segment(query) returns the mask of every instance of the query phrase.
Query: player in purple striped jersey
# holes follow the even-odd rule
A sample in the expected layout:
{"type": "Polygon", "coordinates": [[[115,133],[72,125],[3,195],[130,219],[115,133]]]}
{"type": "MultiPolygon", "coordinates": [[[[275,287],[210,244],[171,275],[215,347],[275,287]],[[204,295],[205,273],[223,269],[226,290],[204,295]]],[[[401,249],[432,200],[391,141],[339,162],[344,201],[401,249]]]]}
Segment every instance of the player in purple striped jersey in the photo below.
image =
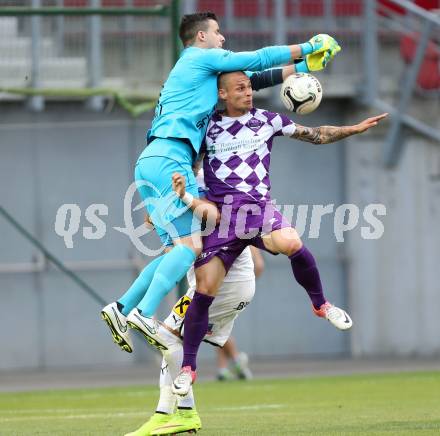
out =
{"type": "Polygon", "coordinates": [[[253,245],[274,254],[283,253],[289,258],[295,279],[308,292],[315,315],[328,319],[337,329],[346,330],[352,326],[352,321],[345,311],[329,303],[324,296],[319,273],[314,257],[304,245],[296,231],[271,202],[269,173],[270,157],[274,137],[281,135],[318,144],[330,143],[363,132],[376,125],[387,113],[367,119],[356,125],[340,127],[326,126],[311,128],[298,125],[284,115],[253,108],[251,83],[243,72],[223,73],[219,78],[219,97],[226,103],[226,111],[214,113],[208,127],[206,137],[206,155],[204,161],[205,181],[208,188],[206,199],[216,202],[221,212],[221,221],[212,233],[204,238],[202,253],[196,261],[197,290],[186,314],[185,324],[184,355],[181,372],[173,384],[173,392],[184,396],[195,379],[196,357],[199,345],[206,332],[208,320],[208,310],[225,275],[235,259],[247,245],[253,245]]]}

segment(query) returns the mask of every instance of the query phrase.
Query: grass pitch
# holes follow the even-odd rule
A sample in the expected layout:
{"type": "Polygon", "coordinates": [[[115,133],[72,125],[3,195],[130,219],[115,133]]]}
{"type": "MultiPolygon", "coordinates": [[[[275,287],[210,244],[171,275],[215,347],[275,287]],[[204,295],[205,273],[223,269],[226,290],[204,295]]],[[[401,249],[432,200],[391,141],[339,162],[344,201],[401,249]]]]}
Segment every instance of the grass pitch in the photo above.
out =
{"type": "MultiPolygon", "coordinates": [[[[440,373],[432,372],[394,374],[273,380],[258,380],[250,382],[210,383],[198,383],[195,388],[198,410],[202,419],[203,428],[199,435],[338,435],[440,435],[440,373]]],[[[123,435],[141,425],[155,409],[158,391],[157,387],[140,387],[45,391],[0,394],[0,435],[104,435],[108,436],[123,435]]]]}

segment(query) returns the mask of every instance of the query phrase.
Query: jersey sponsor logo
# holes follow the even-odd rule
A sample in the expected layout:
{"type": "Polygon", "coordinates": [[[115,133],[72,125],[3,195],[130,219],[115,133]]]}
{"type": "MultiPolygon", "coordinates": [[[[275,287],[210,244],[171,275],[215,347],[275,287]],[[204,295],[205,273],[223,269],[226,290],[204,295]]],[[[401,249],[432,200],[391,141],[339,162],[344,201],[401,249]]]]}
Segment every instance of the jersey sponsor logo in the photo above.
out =
{"type": "Polygon", "coordinates": [[[181,297],[174,306],[173,308],[173,312],[179,316],[180,318],[184,317],[189,305],[191,302],[191,298],[185,295],[186,296],[181,297]]]}
{"type": "Polygon", "coordinates": [[[206,116],[199,120],[196,124],[197,129],[201,130],[202,129],[204,128],[209,119],[209,115],[206,115],[206,116]]]}
{"type": "Polygon", "coordinates": [[[215,105],[214,108],[206,115],[196,122],[196,125],[197,129],[201,130],[202,129],[206,126],[207,128],[207,125],[215,109],[215,105]]]}
{"type": "Polygon", "coordinates": [[[250,304],[250,302],[246,301],[242,301],[244,302],[240,302],[236,308],[234,310],[240,311],[242,310],[250,304]]]}
{"type": "Polygon", "coordinates": [[[261,147],[265,145],[263,138],[257,138],[253,137],[253,138],[242,139],[228,142],[214,143],[208,144],[206,149],[208,156],[212,158],[214,154],[227,153],[232,153],[237,152],[242,153],[256,150],[261,147]]]}

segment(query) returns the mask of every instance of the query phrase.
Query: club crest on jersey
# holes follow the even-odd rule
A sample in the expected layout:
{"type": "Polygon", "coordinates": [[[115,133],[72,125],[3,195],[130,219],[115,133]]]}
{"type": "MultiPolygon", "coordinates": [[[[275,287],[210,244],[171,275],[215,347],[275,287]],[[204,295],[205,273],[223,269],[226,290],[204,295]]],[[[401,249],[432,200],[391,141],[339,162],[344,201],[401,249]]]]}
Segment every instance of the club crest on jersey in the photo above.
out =
{"type": "Polygon", "coordinates": [[[189,305],[192,301],[189,297],[185,295],[186,296],[181,297],[174,306],[173,308],[173,312],[182,318],[184,317],[189,305]]]}
{"type": "Polygon", "coordinates": [[[247,121],[248,122],[244,125],[256,133],[263,126],[264,122],[254,117],[247,121]]]}
{"type": "Polygon", "coordinates": [[[224,131],[225,130],[216,124],[214,124],[209,130],[207,134],[207,138],[208,137],[214,142],[215,142],[220,133],[224,131]]]}

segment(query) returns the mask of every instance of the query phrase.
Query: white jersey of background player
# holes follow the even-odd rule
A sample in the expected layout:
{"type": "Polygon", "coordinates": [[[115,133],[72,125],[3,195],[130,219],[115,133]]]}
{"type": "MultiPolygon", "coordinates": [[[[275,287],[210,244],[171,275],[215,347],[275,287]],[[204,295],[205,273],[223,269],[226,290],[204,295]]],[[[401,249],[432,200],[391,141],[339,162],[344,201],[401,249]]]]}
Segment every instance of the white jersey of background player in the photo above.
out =
{"type": "MultiPolygon", "coordinates": [[[[176,423],[176,427],[173,427],[173,414],[177,405],[178,410],[193,411],[192,421],[194,424],[194,415],[200,420],[195,409],[195,403],[192,387],[187,396],[178,398],[172,392],[172,384],[174,379],[180,371],[183,357],[183,347],[181,338],[184,334],[183,323],[185,314],[196,289],[194,266],[188,272],[187,277],[189,288],[185,295],[180,298],[174,306],[170,314],[164,321],[159,329],[159,333],[169,350],[162,351],[163,357],[160,375],[160,396],[155,414],[140,428],[136,431],[127,435],[147,435],[150,429],[166,426],[171,432],[172,428],[176,431],[181,430],[182,416],[176,423]]],[[[209,310],[209,330],[203,341],[222,347],[229,338],[236,318],[252,300],[255,292],[255,282],[254,265],[250,248],[248,246],[236,260],[227,274],[215,300],[209,310]]],[[[205,188],[202,169],[196,178],[202,195],[205,188]]]]}

